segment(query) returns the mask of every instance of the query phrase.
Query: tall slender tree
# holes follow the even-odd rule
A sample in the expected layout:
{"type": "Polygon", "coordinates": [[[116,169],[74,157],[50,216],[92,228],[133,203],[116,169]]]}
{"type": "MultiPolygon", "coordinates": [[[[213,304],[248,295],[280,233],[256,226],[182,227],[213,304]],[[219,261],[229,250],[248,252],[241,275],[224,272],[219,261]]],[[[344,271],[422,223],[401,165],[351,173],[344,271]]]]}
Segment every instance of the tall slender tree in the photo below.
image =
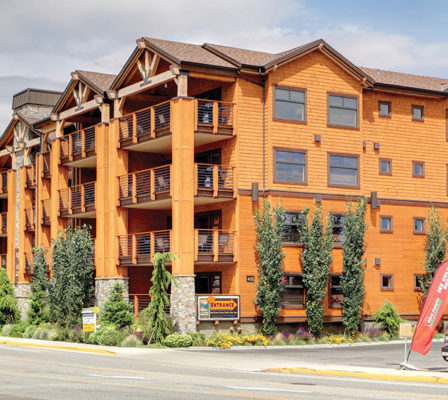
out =
{"type": "Polygon", "coordinates": [[[308,325],[313,336],[318,337],[321,335],[323,327],[323,319],[324,313],[323,304],[327,291],[327,283],[330,272],[330,266],[332,262],[333,234],[333,224],[330,214],[327,218],[324,230],[323,213],[322,209],[319,205],[315,210],[312,218],[311,225],[309,225],[309,209],[305,209],[302,213],[302,220],[299,226],[299,233],[300,239],[303,244],[303,251],[301,257],[303,272],[303,281],[305,288],[305,305],[308,325]]]}
{"type": "Polygon", "coordinates": [[[0,326],[5,324],[18,322],[20,319],[20,311],[19,313],[17,302],[14,295],[14,290],[12,285],[9,280],[8,276],[5,268],[0,268],[0,326]]]}
{"type": "Polygon", "coordinates": [[[31,287],[32,291],[30,298],[30,307],[28,313],[28,322],[34,325],[46,322],[49,322],[48,301],[48,290],[49,286],[48,271],[48,264],[46,258],[46,250],[41,247],[33,249],[33,278],[31,287]]]}
{"type": "Polygon", "coordinates": [[[367,228],[365,218],[367,202],[366,198],[361,198],[357,203],[355,209],[352,204],[348,204],[348,212],[345,214],[343,224],[343,271],[341,279],[341,285],[344,297],[342,308],[342,320],[344,325],[349,333],[354,333],[359,329],[360,317],[365,294],[364,278],[365,270],[363,259],[365,251],[365,235],[367,228]]]}
{"type": "Polygon", "coordinates": [[[284,210],[279,206],[272,208],[270,203],[264,199],[261,213],[257,209],[255,213],[255,225],[257,236],[257,240],[256,244],[258,257],[257,268],[258,266],[258,275],[257,292],[255,302],[259,309],[262,315],[262,328],[264,334],[270,336],[275,334],[277,330],[276,322],[281,309],[281,304],[282,280],[284,273],[282,264],[284,256],[282,249],[282,244],[284,228],[284,210]]]}

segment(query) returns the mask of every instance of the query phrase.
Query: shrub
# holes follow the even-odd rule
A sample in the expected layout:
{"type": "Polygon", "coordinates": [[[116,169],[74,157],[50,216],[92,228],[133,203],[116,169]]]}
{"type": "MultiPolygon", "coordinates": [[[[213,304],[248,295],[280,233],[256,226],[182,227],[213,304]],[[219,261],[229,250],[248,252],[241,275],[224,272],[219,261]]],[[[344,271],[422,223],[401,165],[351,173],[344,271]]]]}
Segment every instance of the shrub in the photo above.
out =
{"type": "Polygon", "coordinates": [[[384,331],[388,333],[389,335],[394,336],[398,335],[399,330],[399,326],[402,320],[401,319],[396,306],[386,300],[382,308],[377,311],[372,317],[376,323],[378,323],[384,331]]]}
{"type": "Polygon", "coordinates": [[[43,328],[39,331],[39,335],[38,339],[43,340],[48,340],[51,332],[52,331],[48,328],[43,328]]]}
{"type": "Polygon", "coordinates": [[[28,325],[30,326],[27,326],[23,334],[23,337],[26,338],[32,338],[35,333],[37,329],[37,326],[33,325],[28,325]]]}
{"type": "Polygon", "coordinates": [[[76,326],[69,330],[68,331],[68,335],[67,339],[70,341],[78,343],[81,343],[85,341],[85,335],[80,325],[76,325],[76,326]]]}
{"type": "Polygon", "coordinates": [[[18,323],[13,325],[12,324],[7,336],[14,337],[23,337],[24,332],[27,327],[27,324],[24,322],[20,322],[18,323]]]}
{"type": "Polygon", "coordinates": [[[121,343],[121,347],[139,347],[142,345],[142,341],[139,339],[138,339],[136,335],[132,334],[123,339],[121,343]]]}
{"type": "Polygon", "coordinates": [[[123,289],[121,285],[117,283],[113,287],[108,299],[105,304],[103,313],[101,315],[101,322],[106,324],[110,324],[114,325],[118,327],[126,327],[130,326],[133,322],[133,317],[131,313],[132,307],[128,302],[123,299],[123,289]]]}
{"type": "Polygon", "coordinates": [[[206,346],[218,347],[222,349],[226,349],[231,347],[233,345],[261,345],[266,346],[268,345],[268,341],[267,337],[260,333],[251,332],[243,334],[233,335],[226,334],[219,331],[215,331],[206,342],[206,346]]]}
{"type": "Polygon", "coordinates": [[[12,324],[16,322],[20,321],[20,313],[18,309],[17,302],[14,295],[14,291],[13,287],[10,282],[5,269],[0,267],[0,326],[3,326],[5,324],[12,324]]]}
{"type": "Polygon", "coordinates": [[[192,342],[191,346],[197,347],[200,346],[205,346],[206,338],[205,334],[196,332],[192,332],[187,334],[192,338],[192,342]]]}
{"type": "Polygon", "coordinates": [[[175,333],[170,335],[169,335],[165,338],[164,343],[165,346],[174,348],[177,347],[189,347],[191,346],[193,341],[192,337],[187,334],[183,334],[175,333]]]}
{"type": "Polygon", "coordinates": [[[302,328],[299,328],[296,334],[296,336],[297,340],[306,341],[313,339],[313,337],[311,333],[307,330],[301,327],[302,328]]]}
{"type": "Polygon", "coordinates": [[[69,335],[69,331],[67,328],[61,327],[56,327],[51,330],[49,335],[49,339],[55,341],[64,341],[68,339],[69,335]]]}
{"type": "Polygon", "coordinates": [[[95,340],[98,344],[108,346],[119,346],[123,339],[127,336],[127,332],[118,330],[114,325],[107,325],[101,327],[96,333],[95,340]]]}
{"type": "Polygon", "coordinates": [[[33,334],[32,334],[31,338],[34,339],[38,339],[40,338],[40,334],[42,330],[42,328],[41,327],[37,327],[33,334]]]}
{"type": "Polygon", "coordinates": [[[2,331],[2,336],[8,336],[8,334],[11,328],[11,324],[7,324],[3,326],[2,331]]]}

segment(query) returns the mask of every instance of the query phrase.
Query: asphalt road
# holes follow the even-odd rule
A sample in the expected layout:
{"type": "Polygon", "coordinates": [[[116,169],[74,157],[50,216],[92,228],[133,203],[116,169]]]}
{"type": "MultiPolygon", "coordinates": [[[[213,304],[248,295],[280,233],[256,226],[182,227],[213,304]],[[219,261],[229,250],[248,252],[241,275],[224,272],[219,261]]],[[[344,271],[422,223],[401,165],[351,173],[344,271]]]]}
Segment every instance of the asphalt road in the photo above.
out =
{"type": "MultiPolygon", "coordinates": [[[[105,355],[33,348],[8,345],[0,345],[0,400],[32,400],[41,399],[61,400],[165,399],[169,400],[180,399],[279,399],[348,399],[366,400],[373,399],[448,399],[448,386],[439,384],[375,381],[341,377],[324,377],[316,375],[274,374],[261,371],[269,367],[292,366],[297,360],[315,362],[331,358],[339,358],[339,363],[346,362],[350,365],[374,357],[376,364],[394,368],[389,362],[394,361],[395,353],[401,356],[400,345],[369,346],[325,349],[284,349],[280,348],[253,350],[242,349],[237,351],[137,350],[115,355],[105,355]]],[[[428,364],[443,369],[445,363],[434,348],[434,358],[427,358],[428,364]]]]}

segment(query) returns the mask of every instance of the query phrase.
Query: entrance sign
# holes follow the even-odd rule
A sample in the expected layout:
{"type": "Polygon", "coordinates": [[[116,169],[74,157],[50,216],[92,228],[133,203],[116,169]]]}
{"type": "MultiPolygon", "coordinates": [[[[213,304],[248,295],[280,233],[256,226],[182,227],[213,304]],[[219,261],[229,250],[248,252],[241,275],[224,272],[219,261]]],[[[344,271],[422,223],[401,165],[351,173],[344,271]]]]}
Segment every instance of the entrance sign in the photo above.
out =
{"type": "Polygon", "coordinates": [[[214,321],[239,320],[240,316],[240,296],[213,295],[215,296],[197,296],[197,317],[199,321],[214,321]]]}
{"type": "Polygon", "coordinates": [[[448,305],[448,261],[445,261],[440,265],[435,274],[428,292],[416,327],[411,346],[411,350],[425,355],[430,349],[432,345],[432,341],[436,328],[440,321],[448,305]]]}
{"type": "Polygon", "coordinates": [[[82,310],[82,314],[83,332],[87,333],[90,332],[95,332],[96,330],[96,318],[97,314],[95,313],[93,308],[86,308],[82,310]]]}

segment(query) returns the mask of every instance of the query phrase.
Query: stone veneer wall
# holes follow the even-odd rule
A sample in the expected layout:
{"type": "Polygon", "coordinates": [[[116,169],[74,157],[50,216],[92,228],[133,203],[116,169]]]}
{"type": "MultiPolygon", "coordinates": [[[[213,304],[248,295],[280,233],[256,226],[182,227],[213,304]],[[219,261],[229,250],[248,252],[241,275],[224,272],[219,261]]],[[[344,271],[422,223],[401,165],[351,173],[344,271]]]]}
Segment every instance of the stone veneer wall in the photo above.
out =
{"type": "Polygon", "coordinates": [[[95,303],[98,307],[102,308],[107,300],[112,287],[117,283],[121,284],[124,290],[123,293],[123,297],[127,302],[129,299],[129,291],[128,278],[116,277],[112,277],[108,278],[95,278],[95,303]]]}
{"type": "Polygon", "coordinates": [[[15,297],[18,303],[18,307],[20,312],[21,312],[22,319],[26,319],[30,301],[29,302],[29,297],[31,294],[31,285],[28,283],[16,283],[15,288],[14,286],[15,297]]]}
{"type": "Polygon", "coordinates": [[[39,120],[46,118],[51,114],[53,107],[54,106],[50,106],[31,104],[26,104],[20,107],[18,107],[13,111],[18,112],[26,117],[34,119],[39,120]]]}
{"type": "Polygon", "coordinates": [[[175,278],[177,282],[177,286],[172,284],[171,293],[171,306],[170,313],[172,322],[174,329],[180,333],[196,332],[195,294],[195,284],[194,275],[176,275],[175,278]]]}

